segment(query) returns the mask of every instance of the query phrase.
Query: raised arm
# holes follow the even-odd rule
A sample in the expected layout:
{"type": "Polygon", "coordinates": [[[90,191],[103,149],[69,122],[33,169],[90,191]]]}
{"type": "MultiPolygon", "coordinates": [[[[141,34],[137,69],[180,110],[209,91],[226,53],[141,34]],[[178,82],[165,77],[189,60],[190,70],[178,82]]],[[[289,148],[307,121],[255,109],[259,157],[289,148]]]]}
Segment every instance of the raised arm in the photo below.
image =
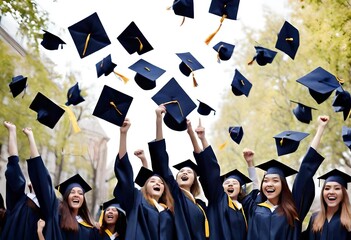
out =
{"type": "Polygon", "coordinates": [[[243,156],[246,162],[248,167],[248,171],[249,177],[252,181],[253,183],[253,188],[251,189],[255,190],[260,188],[259,183],[259,181],[256,172],[254,164],[254,156],[255,152],[253,150],[246,148],[244,148],[243,152],[243,156]]]}
{"type": "Polygon", "coordinates": [[[163,135],[163,131],[162,124],[163,114],[166,113],[166,109],[164,105],[160,104],[156,110],[156,141],[162,140],[164,138],[163,135]]]}
{"type": "Polygon", "coordinates": [[[329,121],[329,116],[319,116],[317,120],[318,121],[318,125],[316,133],[312,141],[310,146],[314,149],[317,150],[318,147],[320,143],[322,136],[324,132],[325,128],[327,125],[329,121]]]}
{"type": "Polygon", "coordinates": [[[121,127],[120,128],[120,135],[119,152],[119,158],[122,159],[127,152],[127,133],[129,128],[131,124],[128,118],[125,118],[125,119],[121,127]]]}
{"type": "Polygon", "coordinates": [[[187,132],[189,136],[193,146],[194,152],[195,153],[200,153],[202,150],[199,145],[195,135],[195,133],[192,128],[191,121],[189,120],[187,120],[187,132]]]}
{"type": "Polygon", "coordinates": [[[205,134],[205,130],[203,126],[202,125],[201,120],[199,117],[199,122],[198,126],[195,130],[196,133],[202,144],[203,150],[205,150],[209,145],[208,141],[207,140],[205,134]]]}
{"type": "Polygon", "coordinates": [[[143,149],[138,149],[134,151],[134,155],[140,159],[143,167],[148,168],[148,162],[147,160],[143,149]]]}

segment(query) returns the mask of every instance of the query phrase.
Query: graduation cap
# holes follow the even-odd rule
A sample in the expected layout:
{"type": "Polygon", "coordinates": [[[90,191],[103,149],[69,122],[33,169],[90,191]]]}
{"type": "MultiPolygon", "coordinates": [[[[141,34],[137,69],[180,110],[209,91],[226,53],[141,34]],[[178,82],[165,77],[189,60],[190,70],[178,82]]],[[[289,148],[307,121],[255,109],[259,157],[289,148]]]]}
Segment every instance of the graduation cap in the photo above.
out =
{"type": "Polygon", "coordinates": [[[165,74],[165,70],[158,67],[142,59],[140,59],[128,68],[136,72],[136,74],[134,78],[138,86],[142,88],[144,90],[150,90],[156,87],[156,81],[164,72],[165,74]]]}
{"type": "Polygon", "coordinates": [[[234,95],[239,96],[244,94],[247,98],[249,95],[249,93],[252,87],[252,85],[236,68],[235,73],[231,84],[232,88],[232,91],[234,95]]]}
{"type": "Polygon", "coordinates": [[[347,147],[351,150],[351,128],[349,128],[345,126],[343,126],[342,129],[342,135],[343,141],[347,147]]]}
{"type": "Polygon", "coordinates": [[[202,102],[199,100],[198,100],[200,103],[197,109],[197,112],[201,115],[207,116],[208,115],[212,112],[210,111],[214,111],[214,116],[216,111],[208,105],[206,103],[202,102]]]}
{"type": "Polygon", "coordinates": [[[133,97],[132,97],[106,85],[104,86],[101,93],[97,103],[93,112],[93,115],[109,122],[118,126],[122,126],[127,114],[133,100],[133,97]]]}
{"type": "Polygon", "coordinates": [[[291,153],[296,151],[299,145],[300,141],[309,135],[308,133],[299,132],[295,131],[282,131],[284,132],[277,134],[279,135],[274,136],[275,139],[278,156],[279,156],[291,153]]]}
{"type": "Polygon", "coordinates": [[[37,112],[37,120],[42,124],[49,127],[49,128],[53,129],[56,124],[62,116],[64,114],[65,110],[63,109],[41,93],[42,92],[38,92],[36,96],[30,105],[29,108],[36,112],[37,112]]]}
{"type": "Polygon", "coordinates": [[[50,50],[57,50],[61,44],[61,49],[63,48],[63,44],[66,44],[62,39],[55,35],[45,30],[43,30],[44,32],[43,36],[43,40],[42,40],[41,44],[45,49],[50,50]]]}
{"type": "Polygon", "coordinates": [[[107,201],[102,204],[102,210],[106,210],[108,208],[113,207],[117,209],[119,213],[119,217],[121,213],[122,214],[125,216],[126,216],[126,214],[122,207],[120,205],[117,200],[117,198],[113,198],[113,199],[107,201]]]}
{"type": "MultiPolygon", "coordinates": [[[[338,87],[335,91],[335,94],[333,102],[334,102],[338,94],[344,91],[345,90],[341,87],[343,86],[338,87]]],[[[332,106],[335,112],[340,112],[344,109],[343,108],[342,106],[332,106]]]]}
{"type": "Polygon", "coordinates": [[[285,21],[279,33],[278,34],[278,38],[275,47],[280,50],[287,54],[291,59],[294,59],[297,51],[299,47],[299,31],[292,25],[289,22],[285,21]]]}
{"type": "Polygon", "coordinates": [[[149,169],[142,166],[139,171],[136,177],[134,182],[140,186],[141,187],[143,187],[147,180],[151,177],[155,175],[158,175],[156,174],[152,171],[149,169]]]}
{"type": "Polygon", "coordinates": [[[334,99],[332,104],[333,108],[337,111],[342,111],[343,113],[344,121],[350,117],[351,111],[351,96],[349,92],[341,88],[342,90],[337,93],[334,99]]]}
{"type": "Polygon", "coordinates": [[[103,75],[107,76],[114,71],[114,68],[118,65],[112,62],[111,54],[110,54],[107,56],[97,63],[96,62],[96,66],[97,76],[98,78],[103,75]]]}
{"type": "Polygon", "coordinates": [[[76,47],[80,57],[83,58],[107,46],[111,43],[105,30],[99,18],[96,12],[69,27],[68,28],[76,47]]]}
{"type": "Polygon", "coordinates": [[[175,14],[181,16],[190,18],[194,18],[194,5],[193,0],[175,0],[173,3],[172,8],[175,14]]]}
{"type": "Polygon", "coordinates": [[[68,90],[67,95],[67,102],[64,104],[67,106],[72,105],[70,104],[77,105],[86,100],[80,95],[81,90],[79,89],[78,82],[68,90]]]}
{"type": "Polygon", "coordinates": [[[27,77],[21,76],[23,75],[20,75],[13,77],[11,82],[9,83],[9,87],[12,94],[14,98],[19,95],[22,91],[26,89],[27,85],[27,77]]]}
{"type": "Polygon", "coordinates": [[[273,63],[272,62],[275,57],[277,53],[278,52],[269,49],[258,46],[255,46],[256,52],[255,57],[254,55],[253,59],[247,64],[250,65],[256,60],[257,64],[261,66],[264,66],[269,63],[273,63]]]}
{"type": "Polygon", "coordinates": [[[228,129],[231,139],[238,144],[240,144],[240,143],[242,139],[244,134],[242,126],[235,126],[233,127],[229,127],[229,129],[228,129]]]}
{"type": "Polygon", "coordinates": [[[340,83],[335,76],[330,73],[322,68],[323,67],[319,67],[302,77],[297,80],[296,81],[301,84],[307,87],[308,87],[309,91],[310,94],[315,101],[319,104],[323,102],[328,99],[332,92],[340,86],[340,83]]]}
{"type": "Polygon", "coordinates": [[[221,61],[219,60],[225,61],[230,59],[233,53],[235,47],[236,46],[231,44],[221,41],[214,46],[213,47],[214,50],[217,51],[217,59],[219,63],[221,61]]]}
{"type": "Polygon", "coordinates": [[[152,97],[152,100],[158,105],[164,104],[167,111],[164,117],[164,122],[170,129],[178,131],[182,131],[187,128],[186,123],[186,118],[196,107],[196,105],[173,77],[152,97]]]}
{"type": "Polygon", "coordinates": [[[78,174],[76,174],[58,185],[54,188],[56,189],[63,195],[65,195],[66,192],[71,190],[72,188],[77,187],[81,188],[85,194],[86,193],[92,190],[92,189],[86,181],[78,174]]]}
{"type": "Polygon", "coordinates": [[[347,189],[347,185],[350,181],[351,183],[351,176],[337,169],[334,169],[319,177],[318,178],[318,179],[322,179],[326,181],[324,182],[336,182],[338,183],[347,189]]]}
{"type": "Polygon", "coordinates": [[[117,38],[117,39],[129,54],[132,54],[136,52],[140,55],[141,55],[149,51],[153,50],[153,48],[150,43],[149,43],[135,23],[135,22],[132,21],[127,27],[117,38]]]}
{"type": "Polygon", "coordinates": [[[252,180],[238,170],[236,169],[235,169],[226,173],[221,176],[220,177],[222,182],[229,178],[233,178],[239,181],[240,185],[241,186],[249,183],[253,181],[252,180]]]}
{"type": "Polygon", "coordinates": [[[301,122],[308,124],[309,124],[312,119],[312,110],[317,110],[317,109],[306,105],[296,101],[290,100],[292,102],[297,104],[297,106],[293,109],[293,113],[297,119],[301,122]]]}
{"type": "Polygon", "coordinates": [[[199,171],[198,167],[194,162],[189,159],[186,160],[177,164],[173,166],[174,168],[180,171],[182,168],[187,167],[191,168],[194,172],[196,172],[199,177],[199,171]]]}
{"type": "Polygon", "coordinates": [[[190,52],[186,52],[184,53],[176,53],[176,54],[182,61],[179,66],[180,71],[186,76],[189,76],[191,72],[193,76],[193,83],[195,87],[198,85],[195,79],[194,75],[194,71],[204,68],[195,58],[190,52]]]}
{"type": "Polygon", "coordinates": [[[277,174],[281,176],[282,177],[287,177],[297,173],[299,172],[282,163],[274,159],[273,159],[261,164],[260,164],[255,167],[257,167],[267,172],[265,173],[268,174],[277,174]]]}

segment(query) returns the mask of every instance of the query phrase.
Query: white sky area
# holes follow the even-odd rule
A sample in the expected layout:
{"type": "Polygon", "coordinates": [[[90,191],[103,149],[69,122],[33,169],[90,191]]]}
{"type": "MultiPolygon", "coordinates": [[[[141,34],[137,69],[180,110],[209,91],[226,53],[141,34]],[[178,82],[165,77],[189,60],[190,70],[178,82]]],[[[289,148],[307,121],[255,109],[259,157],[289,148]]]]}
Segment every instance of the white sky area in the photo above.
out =
{"type": "MultiPolygon", "coordinates": [[[[50,13],[49,19],[56,24],[46,30],[62,38],[66,43],[63,48],[56,51],[49,51],[41,47],[42,51],[50,57],[57,65],[57,69],[63,76],[70,71],[77,71],[80,75],[77,80],[81,89],[87,89],[86,102],[80,103],[88,107],[92,113],[103,86],[107,85],[134,98],[127,115],[132,124],[128,134],[128,151],[130,159],[137,172],[141,164],[133,154],[135,149],[144,149],[148,158],[148,147],[147,143],[155,138],[155,110],[157,106],[151,98],[157,91],[173,77],[198,106],[197,98],[217,110],[216,115],[201,116],[202,123],[208,133],[212,131],[227,131],[228,126],[214,130],[209,127],[220,117],[219,110],[224,89],[230,88],[234,72],[232,59],[235,59],[235,53],[247,43],[253,46],[257,43],[248,43],[239,29],[245,24],[258,29],[263,26],[262,14],[263,6],[271,7],[278,14],[287,14],[286,0],[241,0],[238,13],[238,20],[225,20],[220,31],[207,46],[204,40],[219,27],[220,17],[209,13],[210,0],[194,0],[194,19],[186,18],[184,23],[181,27],[182,17],[174,14],[173,10],[166,10],[174,1],[148,0],[130,0],[126,1],[110,0],[56,0],[40,0],[38,5],[50,13]],[[67,28],[94,13],[97,13],[112,43],[108,46],[82,59],[80,58],[69,32],[67,28]],[[129,24],[133,20],[154,49],[142,55],[136,53],[129,55],[116,38],[129,24]],[[156,81],[156,88],[146,91],[140,88],[134,81],[135,72],[127,68],[141,58],[167,71],[156,81]],[[194,89],[191,74],[188,78],[179,71],[179,65],[181,61],[175,53],[190,52],[205,68],[195,71],[195,76],[199,86],[194,89]],[[112,73],[108,76],[97,77],[95,65],[109,54],[111,54],[113,62],[117,64],[115,71],[129,77],[130,81],[126,85],[112,73]],[[234,53],[231,60],[218,63],[216,57],[217,53],[211,48],[221,40],[235,45],[234,53]]],[[[189,159],[193,159],[191,142],[186,131],[179,132],[168,129],[164,124],[164,133],[171,165],[189,159]]],[[[108,146],[108,161],[112,164],[118,151],[119,137],[119,127],[101,119],[102,125],[110,139],[108,146]]],[[[187,118],[191,120],[194,130],[198,123],[199,115],[195,109],[187,118]]],[[[252,59],[238,59],[246,62],[252,59]]],[[[283,16],[286,20],[290,21],[287,16],[283,16]]]]}

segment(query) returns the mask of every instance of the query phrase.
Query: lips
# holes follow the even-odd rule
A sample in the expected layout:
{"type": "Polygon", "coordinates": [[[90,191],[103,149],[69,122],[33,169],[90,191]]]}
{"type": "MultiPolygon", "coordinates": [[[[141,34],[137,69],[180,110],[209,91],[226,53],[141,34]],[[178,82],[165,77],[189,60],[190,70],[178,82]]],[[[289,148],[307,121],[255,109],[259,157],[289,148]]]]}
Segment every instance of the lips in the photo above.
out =
{"type": "Polygon", "coordinates": [[[181,176],[181,180],[184,181],[186,181],[190,178],[186,175],[182,175],[184,176],[181,176]]]}
{"type": "Polygon", "coordinates": [[[275,189],[266,189],[266,192],[269,193],[274,193],[275,191],[275,189]]]}
{"type": "Polygon", "coordinates": [[[230,189],[232,188],[228,189],[227,190],[228,193],[233,193],[234,191],[234,189],[230,189]]]}
{"type": "Polygon", "coordinates": [[[154,187],[153,190],[156,191],[160,191],[160,187],[154,187]]]}
{"type": "Polygon", "coordinates": [[[334,201],[336,200],[336,197],[334,196],[328,196],[327,198],[329,199],[327,200],[334,201]]]}

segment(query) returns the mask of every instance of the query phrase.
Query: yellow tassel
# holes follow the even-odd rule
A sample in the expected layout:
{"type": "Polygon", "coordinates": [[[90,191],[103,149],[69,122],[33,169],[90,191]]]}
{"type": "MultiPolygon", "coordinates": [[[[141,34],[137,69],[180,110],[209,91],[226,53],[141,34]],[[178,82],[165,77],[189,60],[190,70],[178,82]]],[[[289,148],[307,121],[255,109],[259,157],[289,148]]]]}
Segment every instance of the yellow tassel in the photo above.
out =
{"type": "Polygon", "coordinates": [[[86,52],[90,38],[90,35],[92,34],[89,33],[86,39],[83,52],[82,56],[84,56],[86,52]]]}
{"type": "Polygon", "coordinates": [[[255,58],[253,58],[249,63],[248,61],[248,65],[252,65],[255,60],[255,58]]]}
{"type": "Polygon", "coordinates": [[[71,123],[74,133],[77,133],[81,131],[81,130],[77,122],[77,120],[73,112],[70,108],[71,107],[69,107],[65,105],[61,105],[62,108],[64,108],[64,110],[68,113],[69,119],[71,123]]]}
{"type": "Polygon", "coordinates": [[[193,86],[196,87],[198,86],[198,84],[195,78],[195,76],[193,72],[192,74],[193,82],[193,86]]]}
{"type": "Polygon", "coordinates": [[[220,21],[220,25],[219,26],[215,32],[209,35],[205,41],[206,44],[208,45],[213,38],[219,31],[225,18],[228,16],[224,15],[223,15],[220,21]]]}
{"type": "Polygon", "coordinates": [[[228,140],[219,146],[219,150],[223,150],[226,146],[228,142],[228,140]]]}
{"type": "Polygon", "coordinates": [[[350,118],[351,113],[351,109],[348,114],[346,119],[350,118]]]}
{"type": "Polygon", "coordinates": [[[138,40],[139,44],[139,52],[141,52],[143,48],[143,45],[141,41],[138,37],[135,38],[138,40]]]}
{"type": "Polygon", "coordinates": [[[101,210],[101,211],[98,222],[99,222],[100,228],[102,226],[104,214],[104,210],[101,210]]]}
{"type": "Polygon", "coordinates": [[[114,74],[118,76],[117,77],[121,78],[125,84],[129,81],[129,79],[123,75],[114,71],[114,74]]]}
{"type": "Polygon", "coordinates": [[[284,40],[289,41],[293,41],[295,39],[291,38],[287,38],[284,40]]]}
{"type": "Polygon", "coordinates": [[[283,144],[283,137],[280,141],[280,146],[284,145],[283,144]]]}

